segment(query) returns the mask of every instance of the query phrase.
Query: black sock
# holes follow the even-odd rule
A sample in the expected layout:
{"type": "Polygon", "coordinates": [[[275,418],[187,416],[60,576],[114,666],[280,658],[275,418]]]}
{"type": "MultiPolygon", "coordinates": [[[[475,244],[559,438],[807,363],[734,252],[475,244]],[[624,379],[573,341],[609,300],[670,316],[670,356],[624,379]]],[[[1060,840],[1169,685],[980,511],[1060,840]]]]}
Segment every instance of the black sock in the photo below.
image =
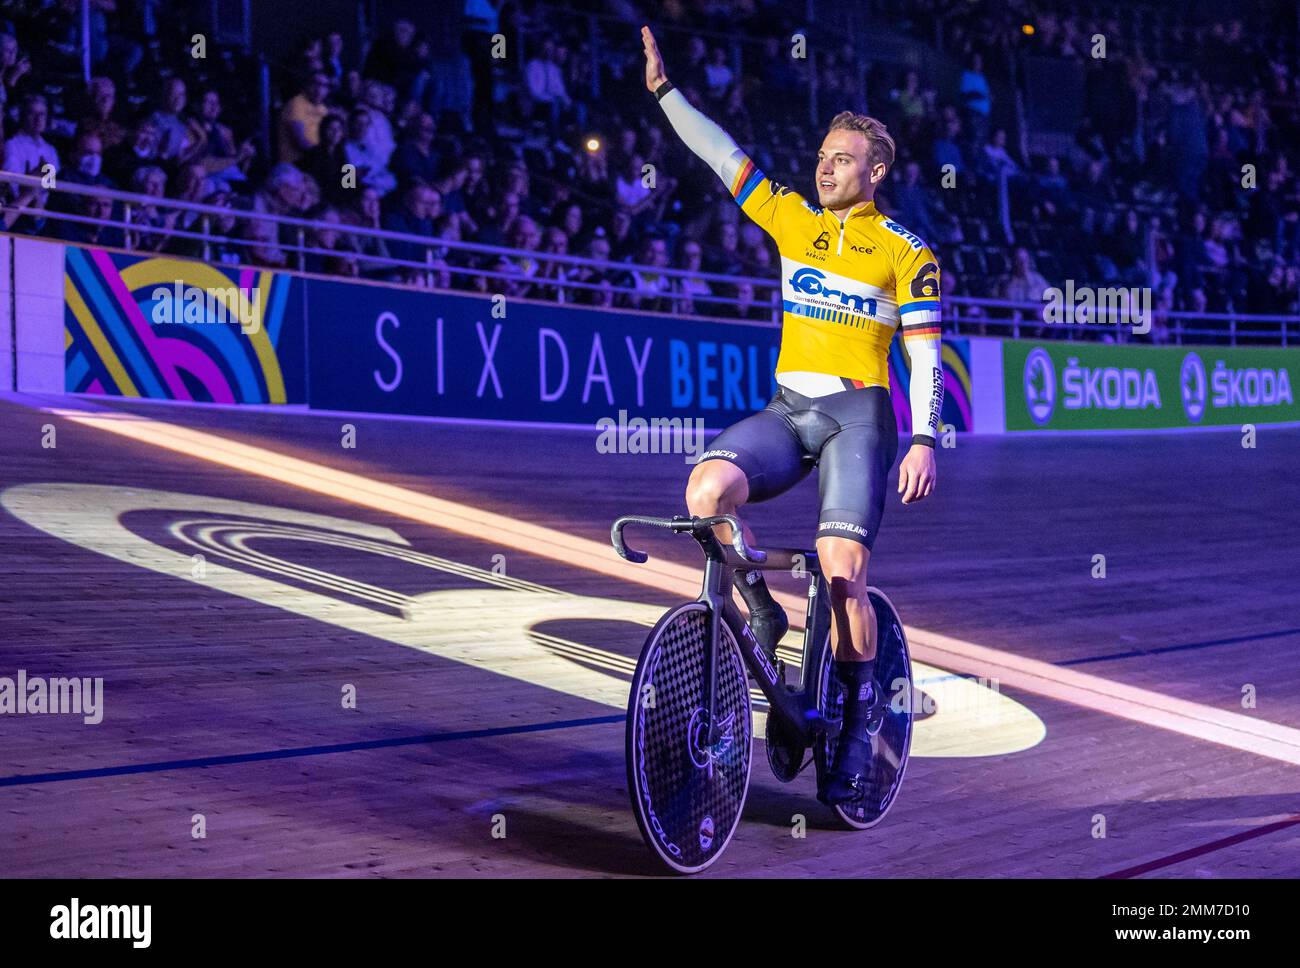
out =
{"type": "Polygon", "coordinates": [[[838,678],[845,690],[843,729],[845,733],[862,738],[867,736],[866,729],[874,699],[874,659],[863,662],[843,662],[836,659],[835,670],[838,678]]]}
{"type": "Polygon", "coordinates": [[[773,608],[776,604],[767,586],[762,570],[737,570],[733,576],[733,583],[751,613],[760,610],[773,608]]]}

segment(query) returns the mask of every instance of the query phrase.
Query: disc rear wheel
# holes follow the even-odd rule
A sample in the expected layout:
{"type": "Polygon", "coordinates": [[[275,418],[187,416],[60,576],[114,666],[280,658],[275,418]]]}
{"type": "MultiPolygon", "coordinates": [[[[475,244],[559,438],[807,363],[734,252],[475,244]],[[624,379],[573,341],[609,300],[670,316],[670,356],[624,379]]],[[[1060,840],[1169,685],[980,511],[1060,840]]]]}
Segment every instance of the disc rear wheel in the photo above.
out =
{"type": "MultiPolygon", "coordinates": [[[[902,783],[910,751],[913,693],[910,657],[901,620],[889,599],[876,588],[867,590],[877,619],[877,652],[874,674],[875,689],[886,701],[884,721],[879,730],[871,739],[873,752],[872,763],[861,796],[854,800],[834,806],[834,810],[844,823],[856,829],[867,829],[881,822],[894,802],[902,783]]],[[[838,724],[843,718],[843,688],[834,674],[832,650],[827,646],[819,673],[818,705],[826,719],[838,724]]],[[[833,743],[822,737],[815,746],[817,774],[819,778],[828,772],[833,751],[833,743]]]]}

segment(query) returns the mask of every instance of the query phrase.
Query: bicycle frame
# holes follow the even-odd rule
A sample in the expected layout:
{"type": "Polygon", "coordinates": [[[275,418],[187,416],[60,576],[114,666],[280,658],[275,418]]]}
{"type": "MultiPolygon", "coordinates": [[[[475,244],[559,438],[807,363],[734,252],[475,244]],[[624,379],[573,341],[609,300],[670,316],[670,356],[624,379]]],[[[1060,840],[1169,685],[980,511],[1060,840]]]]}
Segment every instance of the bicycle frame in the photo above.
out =
{"type": "Polygon", "coordinates": [[[825,635],[830,619],[826,590],[816,552],[793,549],[774,549],[765,553],[752,550],[745,544],[737,522],[731,515],[700,519],[686,518],[658,519],[639,517],[620,518],[611,529],[611,540],[619,555],[630,561],[645,562],[645,554],[628,549],[622,538],[622,527],[633,522],[688,532],[700,545],[706,559],[702,588],[698,600],[708,608],[710,649],[705,658],[706,696],[710,744],[716,743],[719,737],[715,714],[720,623],[725,621],[741,649],[742,658],[776,715],[786,722],[806,746],[831,728],[818,709],[812,676],[821,666],[821,651],[829,641],[825,635]],[[798,567],[809,574],[810,580],[800,677],[797,689],[787,686],[780,671],[775,668],[731,599],[732,575],[737,569],[792,570],[798,567]],[[725,523],[733,527],[733,551],[724,546],[713,533],[712,525],[725,523]]]}
{"type": "MultiPolygon", "coordinates": [[[[830,727],[817,708],[815,673],[821,666],[821,651],[830,645],[825,633],[830,621],[829,604],[816,553],[795,549],[770,549],[764,562],[742,561],[718,542],[711,532],[705,532],[722,556],[716,561],[707,546],[704,588],[699,599],[715,614],[721,601],[721,612],[741,647],[742,657],[768,701],[771,711],[787,723],[805,744],[809,745],[830,727]],[[808,574],[809,581],[802,652],[797,686],[787,685],[781,672],[773,666],[731,598],[732,576],[736,570],[791,571],[797,566],[808,574]]],[[[715,634],[712,640],[716,651],[719,640],[715,634]]],[[[697,537],[703,546],[706,542],[697,537]]]]}

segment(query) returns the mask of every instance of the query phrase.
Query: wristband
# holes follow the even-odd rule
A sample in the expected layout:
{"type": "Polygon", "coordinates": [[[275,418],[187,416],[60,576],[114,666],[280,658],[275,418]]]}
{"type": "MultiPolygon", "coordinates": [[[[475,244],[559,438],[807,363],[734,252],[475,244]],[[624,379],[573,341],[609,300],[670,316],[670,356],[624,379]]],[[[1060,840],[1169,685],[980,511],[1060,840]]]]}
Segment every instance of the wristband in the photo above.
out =
{"type": "Polygon", "coordinates": [[[934,449],[936,446],[936,441],[934,437],[922,434],[914,434],[912,438],[912,444],[917,445],[919,444],[934,449]]]}
{"type": "Polygon", "coordinates": [[[674,89],[672,83],[666,80],[653,92],[657,101],[661,101],[668,93],[674,89]]]}

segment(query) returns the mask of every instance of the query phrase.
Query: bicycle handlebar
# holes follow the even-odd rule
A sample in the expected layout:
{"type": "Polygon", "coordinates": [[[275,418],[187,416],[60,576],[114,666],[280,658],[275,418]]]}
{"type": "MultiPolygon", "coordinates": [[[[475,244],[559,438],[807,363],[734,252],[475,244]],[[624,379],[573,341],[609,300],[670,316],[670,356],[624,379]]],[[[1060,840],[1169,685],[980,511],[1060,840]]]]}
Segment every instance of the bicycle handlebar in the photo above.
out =
{"type": "Polygon", "coordinates": [[[679,516],[671,518],[659,518],[644,516],[630,515],[617,518],[611,528],[611,543],[620,557],[635,563],[643,563],[648,560],[648,555],[628,547],[623,536],[623,530],[629,523],[669,529],[679,533],[688,532],[692,533],[711,528],[719,524],[727,524],[731,530],[731,545],[741,559],[758,564],[766,561],[767,553],[751,547],[746,543],[739,520],[733,515],[719,515],[702,518],[679,516]]]}

